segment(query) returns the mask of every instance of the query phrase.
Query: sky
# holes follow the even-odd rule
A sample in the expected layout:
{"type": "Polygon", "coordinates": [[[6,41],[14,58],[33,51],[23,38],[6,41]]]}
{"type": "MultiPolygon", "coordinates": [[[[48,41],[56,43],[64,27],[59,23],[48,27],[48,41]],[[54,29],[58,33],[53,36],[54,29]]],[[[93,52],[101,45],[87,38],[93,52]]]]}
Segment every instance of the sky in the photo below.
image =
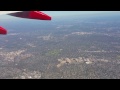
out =
{"type": "MultiPolygon", "coordinates": [[[[50,15],[54,17],[54,16],[58,17],[56,16],[62,16],[75,15],[90,15],[99,14],[112,13],[116,13],[116,12],[120,13],[120,11],[41,11],[43,12],[50,15]]],[[[2,16],[4,16],[3,14],[2,16]]]]}
{"type": "MultiPolygon", "coordinates": [[[[120,15],[120,11],[41,11],[43,12],[53,17],[52,18],[52,19],[56,19],[56,17],[61,17],[59,18],[65,17],[69,17],[70,16],[75,17],[73,16],[79,15],[81,17],[87,16],[98,15],[106,15],[104,14],[111,15],[109,14],[119,13],[120,15]]],[[[0,21],[13,20],[20,20],[20,18],[13,17],[8,15],[0,15],[0,21]]]]}
{"type": "Polygon", "coordinates": [[[107,14],[112,13],[120,13],[120,11],[42,11],[52,16],[63,16],[76,15],[88,15],[101,14],[105,14],[109,13],[107,14]]]}

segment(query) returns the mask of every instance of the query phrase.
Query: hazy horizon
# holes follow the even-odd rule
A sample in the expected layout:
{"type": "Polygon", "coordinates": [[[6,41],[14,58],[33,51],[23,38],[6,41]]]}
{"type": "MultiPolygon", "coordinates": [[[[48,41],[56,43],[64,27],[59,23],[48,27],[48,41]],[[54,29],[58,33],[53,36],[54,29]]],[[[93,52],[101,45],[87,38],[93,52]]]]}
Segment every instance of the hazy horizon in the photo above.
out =
{"type": "MultiPolygon", "coordinates": [[[[54,18],[54,17],[73,16],[73,15],[90,16],[90,15],[104,15],[104,14],[110,15],[110,14],[120,14],[120,11],[41,11],[51,16],[54,18]]],[[[11,18],[16,18],[17,19],[16,17],[13,17],[8,15],[1,15],[0,19],[8,19],[8,18],[11,19],[11,18]]],[[[19,18],[18,19],[19,19],[19,18]]]]}

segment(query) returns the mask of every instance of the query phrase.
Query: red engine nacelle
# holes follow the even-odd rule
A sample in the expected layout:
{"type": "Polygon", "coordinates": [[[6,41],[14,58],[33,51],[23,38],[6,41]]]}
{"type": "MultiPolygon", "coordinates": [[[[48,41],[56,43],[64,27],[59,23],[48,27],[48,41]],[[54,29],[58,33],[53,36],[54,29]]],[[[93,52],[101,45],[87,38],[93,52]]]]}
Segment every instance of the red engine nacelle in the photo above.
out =
{"type": "Polygon", "coordinates": [[[2,27],[0,27],[0,34],[6,35],[7,34],[7,30],[2,27]]]}

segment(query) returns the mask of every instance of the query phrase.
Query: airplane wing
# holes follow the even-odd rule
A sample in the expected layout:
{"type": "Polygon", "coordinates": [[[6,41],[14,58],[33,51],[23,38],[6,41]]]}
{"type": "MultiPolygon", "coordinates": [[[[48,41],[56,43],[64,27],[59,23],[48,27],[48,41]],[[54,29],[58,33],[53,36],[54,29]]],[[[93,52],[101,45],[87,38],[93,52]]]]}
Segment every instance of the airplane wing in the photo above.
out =
{"type": "MultiPolygon", "coordinates": [[[[11,15],[12,16],[22,18],[30,19],[43,20],[51,20],[51,17],[48,15],[40,11],[0,11],[0,15],[3,14],[11,15]]],[[[7,30],[4,28],[0,26],[0,34],[6,35],[7,34],[7,30]]]]}

